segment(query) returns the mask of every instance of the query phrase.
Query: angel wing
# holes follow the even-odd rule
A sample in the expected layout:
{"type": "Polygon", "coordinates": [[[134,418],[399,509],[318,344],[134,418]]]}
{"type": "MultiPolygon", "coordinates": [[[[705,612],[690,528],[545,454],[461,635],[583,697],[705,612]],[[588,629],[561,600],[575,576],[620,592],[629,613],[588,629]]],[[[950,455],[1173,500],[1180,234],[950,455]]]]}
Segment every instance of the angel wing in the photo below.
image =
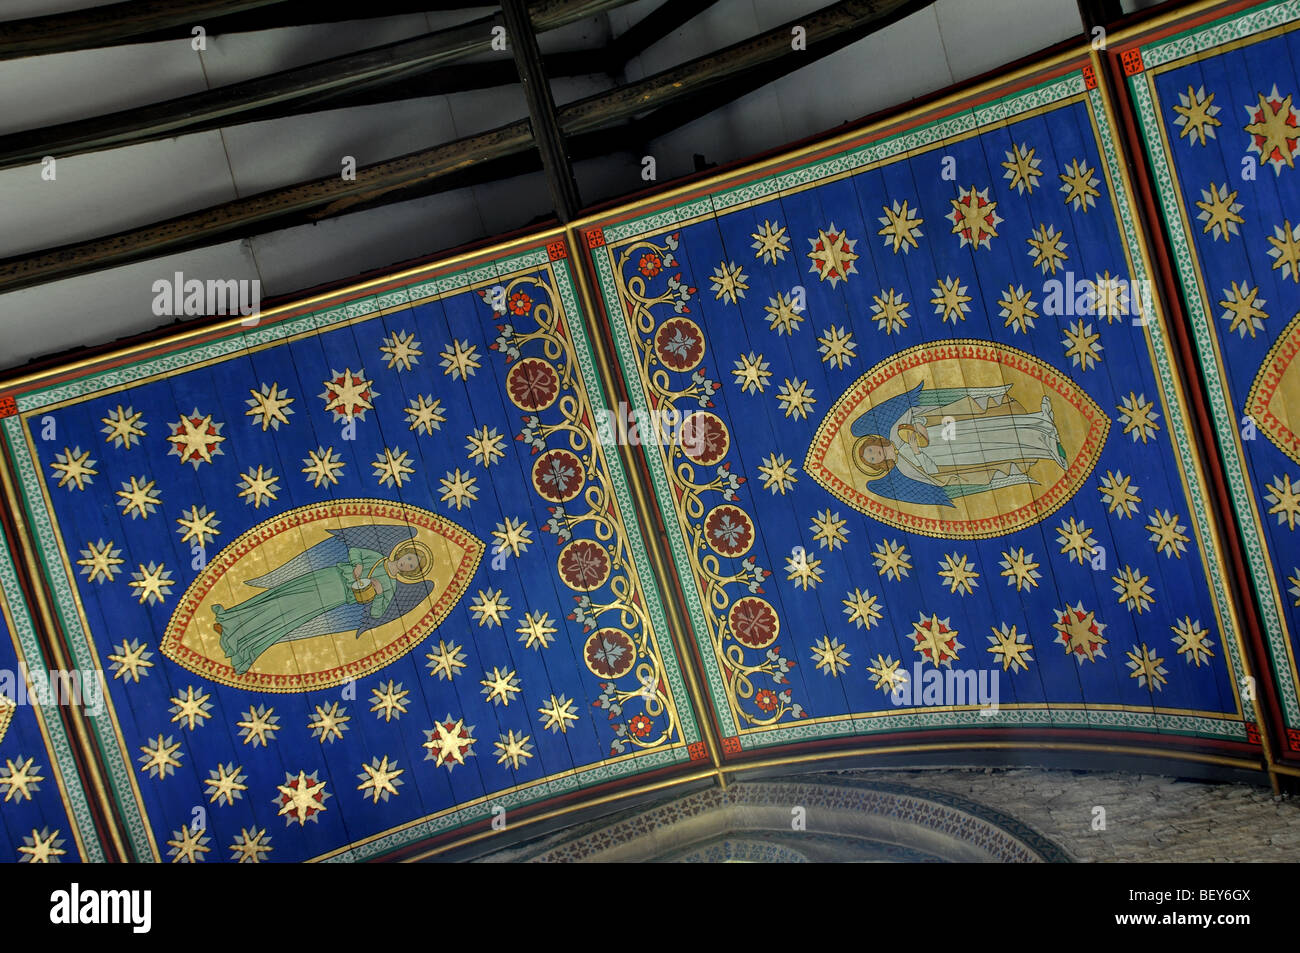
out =
{"type": "Polygon", "coordinates": [[[364,617],[365,626],[357,630],[356,637],[359,638],[370,630],[379,628],[389,622],[399,618],[418,606],[430,597],[435,587],[433,582],[426,579],[416,583],[398,583],[392,598],[381,617],[373,620],[368,616],[364,617]]]}
{"type": "Polygon", "coordinates": [[[935,484],[921,482],[902,473],[895,467],[882,477],[867,483],[866,488],[877,495],[885,498],[912,503],[943,506],[954,506],[945,489],[935,484]]]}
{"type": "Polygon", "coordinates": [[[925,387],[923,382],[910,391],[891,398],[865,412],[854,421],[851,427],[851,433],[855,438],[873,434],[887,437],[894,424],[913,406],[917,403],[918,394],[925,387]]]}
{"type": "Polygon", "coordinates": [[[408,526],[374,524],[330,530],[330,539],[323,540],[283,565],[260,577],[246,581],[247,585],[265,589],[277,587],[309,572],[348,561],[348,548],[364,548],[387,555],[399,544],[416,536],[415,529],[408,526]]]}

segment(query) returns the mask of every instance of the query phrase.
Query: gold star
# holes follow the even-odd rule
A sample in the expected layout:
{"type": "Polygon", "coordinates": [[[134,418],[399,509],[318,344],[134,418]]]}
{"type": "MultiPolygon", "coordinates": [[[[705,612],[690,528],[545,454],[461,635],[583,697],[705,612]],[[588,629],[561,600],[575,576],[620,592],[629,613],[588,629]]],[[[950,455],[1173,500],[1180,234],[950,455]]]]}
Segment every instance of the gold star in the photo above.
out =
{"type": "Polygon", "coordinates": [[[878,654],[876,658],[868,667],[868,671],[872,677],[873,687],[887,693],[891,692],[905,684],[908,680],[907,676],[904,671],[899,671],[901,660],[893,660],[892,655],[886,656],[878,654]]]}
{"type": "Polygon", "coordinates": [[[481,365],[477,347],[468,341],[454,340],[440,351],[441,365],[444,369],[444,375],[450,375],[453,379],[468,380],[481,365]]]}
{"type": "Polygon", "coordinates": [[[452,680],[466,664],[463,649],[453,641],[450,643],[440,640],[437,649],[425,654],[429,661],[430,674],[441,680],[452,680]]]}
{"type": "Polygon", "coordinates": [[[1040,268],[1043,274],[1055,274],[1060,263],[1067,260],[1069,256],[1064,252],[1068,245],[1063,239],[1062,233],[1052,226],[1040,223],[1039,229],[1034,230],[1028,241],[1030,248],[1029,255],[1034,258],[1033,265],[1040,268]]]}
{"type": "Polygon", "coordinates": [[[777,332],[778,336],[785,334],[793,334],[805,319],[801,309],[795,309],[792,296],[778,291],[777,297],[769,298],[769,303],[764,309],[768,316],[769,328],[777,332]]]}
{"type": "Polygon", "coordinates": [[[785,254],[790,250],[789,240],[786,236],[786,227],[777,223],[765,220],[759,230],[750,234],[754,241],[751,247],[755,249],[755,257],[763,260],[769,264],[773,264],[784,259],[785,254]]]}
{"type": "Polygon", "coordinates": [[[1300,607],[1300,568],[1296,568],[1291,576],[1286,580],[1292,584],[1288,591],[1295,599],[1295,605],[1300,607]]]}
{"type": "Polygon", "coordinates": [[[1085,213],[1096,204],[1095,199],[1101,194],[1095,187],[1099,181],[1094,174],[1096,170],[1083,165],[1079,159],[1074,159],[1070,166],[1066,166],[1066,172],[1059,175],[1063,183],[1060,191],[1065,192],[1064,204],[1071,205],[1076,210],[1082,209],[1085,213]]]}
{"type": "Polygon", "coordinates": [[[820,281],[830,281],[832,290],[840,280],[847,281],[848,275],[857,273],[855,262],[859,256],[853,251],[857,240],[851,240],[832,223],[827,229],[818,229],[818,237],[808,240],[812,248],[807,256],[812,262],[809,271],[818,274],[820,281]]]}
{"type": "Polygon", "coordinates": [[[970,594],[978,584],[976,581],[979,575],[974,569],[974,563],[970,562],[966,554],[959,555],[955,552],[944,557],[940,564],[939,577],[945,580],[952,594],[970,594]]]}
{"type": "Polygon", "coordinates": [[[119,567],[125,563],[120,557],[121,549],[116,547],[111,541],[106,544],[102,538],[95,543],[87,542],[87,548],[81,550],[81,558],[76,562],[81,567],[80,574],[88,576],[88,582],[105,581],[112,582],[122,571],[119,567]]]}
{"type": "Polygon", "coordinates": [[[751,351],[747,356],[743,355],[735,361],[736,369],[731,372],[744,393],[763,392],[771,376],[768,362],[764,361],[762,355],[756,355],[751,351]]]}
{"type": "Polygon", "coordinates": [[[175,696],[169,700],[174,704],[170,710],[173,716],[171,722],[183,722],[189,730],[193,730],[196,726],[202,727],[207,719],[211,717],[210,693],[197,693],[193,686],[188,686],[184,695],[175,696]]]}
{"type": "Polygon", "coordinates": [[[1281,269],[1283,278],[1290,276],[1295,282],[1300,282],[1300,225],[1292,227],[1288,219],[1282,227],[1274,226],[1275,237],[1266,235],[1267,241],[1273,246],[1268,252],[1269,257],[1275,258],[1272,270],[1281,269]]]}
{"type": "Polygon", "coordinates": [[[1136,514],[1141,499],[1137,492],[1139,488],[1131,483],[1131,476],[1125,476],[1119,471],[1107,471],[1106,476],[1102,478],[1099,488],[1102,497],[1107,502],[1109,514],[1117,514],[1119,518],[1130,517],[1136,514]]]}
{"type": "Polygon", "coordinates": [[[1099,343],[1100,333],[1094,333],[1092,324],[1085,325],[1081,319],[1071,323],[1062,342],[1067,345],[1065,356],[1072,359],[1072,365],[1088,370],[1097,364],[1102,347],[1099,343]]]}
{"type": "Polygon", "coordinates": [[[480,626],[502,626],[507,612],[511,607],[509,601],[504,597],[501,589],[494,590],[489,588],[487,591],[480,589],[469,610],[477,617],[477,621],[480,626]]]}
{"type": "Polygon", "coordinates": [[[124,641],[117,653],[108,655],[108,659],[113,663],[111,667],[115,678],[130,679],[137,684],[142,675],[148,675],[147,669],[155,666],[149,659],[154,654],[147,650],[145,644],[137,640],[124,641]]]}
{"type": "Polygon", "coordinates": [[[511,729],[505,734],[500,735],[500,740],[493,743],[497,750],[497,764],[503,764],[509,761],[513,770],[519,770],[520,761],[534,757],[530,740],[531,736],[522,734],[518,735],[511,729]]]}
{"type": "Polygon", "coordinates": [[[722,262],[714,269],[714,273],[710,278],[716,300],[722,300],[726,303],[737,303],[737,298],[745,298],[745,292],[748,288],[747,277],[741,268],[733,262],[722,262]]]}
{"type": "Polygon", "coordinates": [[[808,387],[808,382],[796,379],[792,381],[787,377],[783,386],[779,388],[776,395],[778,402],[784,411],[786,418],[806,419],[809,411],[816,403],[812,388],[808,387]]]}
{"type": "Polygon", "coordinates": [[[286,771],[286,783],[276,786],[280,796],[272,800],[279,806],[278,816],[286,817],[286,827],[296,820],[303,827],[308,819],[317,822],[319,813],[325,811],[324,801],[333,795],[325,791],[326,782],[317,780],[315,771],[309,776],[302,769],[296,778],[286,771]]]}
{"type": "Polygon", "coordinates": [[[462,473],[458,467],[453,473],[449,471],[440,480],[441,488],[441,502],[453,504],[458,511],[465,506],[477,500],[477,478],[467,473],[462,473]]]}
{"type": "Polygon", "coordinates": [[[849,669],[849,659],[851,655],[847,650],[846,646],[840,643],[838,639],[831,639],[824,635],[821,640],[812,647],[812,657],[816,669],[837,678],[841,671],[849,669]]]}
{"type": "MultiPolygon", "coordinates": [[[[1127,666],[1132,670],[1130,677],[1138,680],[1139,687],[1146,686],[1155,690],[1161,690],[1167,682],[1167,671],[1162,665],[1164,659],[1153,655],[1147,646],[1143,643],[1138,651],[1125,652],[1128,658],[1127,666]]],[[[1140,647],[1134,646],[1136,650],[1140,647]]]]}
{"type": "Polygon", "coordinates": [[[1149,541],[1156,543],[1157,553],[1164,552],[1168,556],[1180,558],[1182,553],[1186,551],[1186,545],[1189,539],[1179,521],[1178,516],[1167,511],[1156,510],[1151,514],[1146,528],[1150,533],[1149,541]]]}
{"type": "Polygon", "coordinates": [[[1144,444],[1152,437],[1159,428],[1156,422],[1157,415],[1154,411],[1154,402],[1147,401],[1144,396],[1132,392],[1122,400],[1122,404],[1116,407],[1125,425],[1122,433],[1131,435],[1134,443],[1140,438],[1144,444]]]}
{"type": "Polygon", "coordinates": [[[410,430],[414,430],[419,434],[432,434],[435,430],[439,430],[446,419],[443,409],[442,401],[431,396],[418,395],[416,400],[410,403],[405,411],[410,430]]]}
{"type": "Polygon", "coordinates": [[[891,206],[883,206],[882,210],[885,214],[877,220],[885,226],[878,231],[878,235],[884,236],[884,245],[897,254],[900,249],[906,254],[912,247],[919,247],[916,238],[923,234],[920,227],[925,221],[917,216],[917,209],[909,209],[906,199],[900,204],[896,199],[891,206]]]}
{"type": "Polygon", "coordinates": [[[341,707],[338,701],[333,701],[328,709],[320,704],[315,705],[315,716],[309,720],[308,727],[313,735],[323,745],[327,740],[332,743],[336,740],[341,740],[344,732],[351,728],[347,723],[352,719],[345,714],[346,708],[341,707]]]}
{"type": "Polygon", "coordinates": [[[46,779],[38,773],[43,767],[34,763],[34,757],[29,757],[24,760],[20,754],[17,761],[7,758],[5,771],[0,772],[0,783],[5,789],[4,803],[14,800],[31,800],[32,791],[40,791],[40,782],[46,779]]]}
{"type": "Polygon", "coordinates": [[[809,559],[802,547],[796,549],[793,555],[788,558],[786,568],[788,581],[793,581],[805,591],[811,586],[815,588],[822,580],[821,559],[809,559]]]}
{"type": "Polygon", "coordinates": [[[911,569],[910,556],[907,554],[905,544],[898,544],[896,540],[881,542],[873,551],[874,561],[878,570],[878,574],[896,580],[906,577],[911,569]]]}
{"type": "Polygon", "coordinates": [[[1062,554],[1067,554],[1071,562],[1083,563],[1086,557],[1090,557],[1093,553],[1096,545],[1093,539],[1093,530],[1071,517],[1067,523],[1062,523],[1057,532],[1062,554]]]}
{"type": "Polygon", "coordinates": [[[146,566],[140,563],[138,571],[132,573],[132,580],[128,583],[129,587],[137,590],[139,604],[161,604],[171,593],[174,583],[171,571],[165,569],[163,564],[151,562],[146,566]]]}
{"type": "Polygon", "coordinates": [[[1280,173],[1281,167],[1294,168],[1294,157],[1300,132],[1296,125],[1297,113],[1292,107],[1292,95],[1281,99],[1275,83],[1268,99],[1262,93],[1258,94],[1258,103],[1256,107],[1245,107],[1253,121],[1244,127],[1244,131],[1252,136],[1250,149],[1259,155],[1274,168],[1275,173],[1280,173]]]}
{"type": "Polygon", "coordinates": [[[1035,326],[1034,322],[1039,316],[1036,311],[1031,292],[1026,292],[1022,286],[1008,286],[1002,297],[997,302],[1001,309],[999,313],[1004,319],[1004,327],[1011,327],[1014,333],[1018,331],[1026,333],[1035,326]]]}
{"type": "Polygon", "coordinates": [[[974,249],[991,247],[991,238],[998,236],[997,227],[1003,220],[996,212],[997,202],[988,199],[989,189],[977,190],[973,184],[969,189],[959,189],[959,198],[950,200],[953,210],[950,217],[953,222],[952,234],[959,235],[961,249],[971,244],[974,249]]]}
{"type": "Polygon", "coordinates": [[[520,635],[519,641],[524,642],[526,648],[536,648],[547,649],[554,640],[555,626],[550,623],[548,611],[536,612],[527,612],[524,621],[516,630],[520,635]]]}
{"type": "Polygon", "coordinates": [[[57,835],[61,832],[56,828],[52,833],[47,826],[39,831],[33,828],[30,836],[24,836],[24,846],[18,847],[18,853],[26,855],[25,862],[32,863],[57,863],[60,856],[66,855],[67,851],[60,848],[65,841],[57,835]]]}
{"type": "Polygon", "coordinates": [[[263,854],[270,853],[272,849],[269,845],[270,838],[265,829],[254,827],[251,831],[244,827],[229,848],[232,852],[231,860],[236,860],[240,863],[260,864],[263,854]]]}
{"type": "Polygon", "coordinates": [[[220,432],[225,423],[214,422],[211,414],[203,415],[195,407],[189,417],[181,417],[176,423],[168,424],[170,433],[166,440],[172,446],[167,456],[176,455],[182,464],[191,463],[196,471],[201,463],[213,463],[214,457],[225,453],[220,445],[227,439],[220,432]]]}
{"type": "Polygon", "coordinates": [[[473,462],[477,462],[486,467],[504,457],[503,444],[503,436],[494,428],[490,429],[484,425],[467,437],[469,442],[465,448],[469,451],[468,458],[473,462]]]}
{"type": "Polygon", "coordinates": [[[221,522],[216,516],[215,512],[209,512],[205,506],[196,505],[182,512],[182,517],[175,521],[182,527],[177,532],[182,535],[181,543],[186,543],[194,540],[201,548],[221,534],[217,527],[221,522]]]}
{"type": "Polygon", "coordinates": [[[1215,644],[1209,637],[1210,633],[1200,624],[1199,620],[1193,621],[1188,615],[1171,627],[1176,636],[1171,640],[1178,646],[1177,654],[1184,655],[1188,663],[1199,666],[1214,655],[1211,647],[1215,644]]]}
{"type": "Polygon", "coordinates": [[[1027,635],[1023,633],[1018,633],[1015,624],[1008,627],[1005,622],[999,627],[991,627],[992,635],[987,638],[992,644],[986,651],[1000,658],[1003,671],[1028,670],[1027,662],[1033,660],[1031,652],[1033,646],[1026,641],[1027,635]]]}
{"type": "Polygon", "coordinates": [[[865,627],[869,630],[880,621],[882,615],[878,608],[879,602],[878,597],[856,588],[841,602],[845,606],[844,613],[849,616],[849,621],[859,628],[865,627]]]}
{"type": "Polygon", "coordinates": [[[387,368],[410,371],[414,365],[419,363],[418,359],[422,354],[419,341],[415,340],[413,332],[395,331],[385,339],[380,351],[387,356],[387,368]]]}
{"type": "Polygon", "coordinates": [[[574,708],[574,703],[563,694],[558,697],[551,693],[549,703],[537,710],[543,716],[540,720],[544,730],[549,730],[553,733],[557,730],[562,733],[567,733],[567,728],[579,718],[574,708]]]}
{"type": "Polygon", "coordinates": [[[1279,524],[1286,523],[1289,530],[1294,530],[1300,514],[1300,483],[1293,485],[1289,475],[1275,475],[1271,483],[1266,485],[1267,493],[1264,499],[1273,505],[1268,509],[1268,515],[1277,514],[1279,524]]]}
{"type": "Polygon", "coordinates": [[[426,731],[428,739],[422,746],[429,751],[426,760],[434,760],[436,766],[447,766],[449,773],[457,764],[464,765],[468,756],[476,756],[472,749],[476,741],[472,736],[474,726],[465,726],[463,718],[453,721],[449,713],[444,722],[435,724],[433,729],[426,731]]]}
{"type": "Polygon", "coordinates": [[[1243,339],[1248,333],[1253,339],[1258,331],[1263,330],[1263,323],[1261,319],[1269,317],[1260,306],[1266,303],[1266,299],[1258,298],[1259,288],[1233,282],[1230,290],[1224,290],[1225,298],[1217,303],[1224,309],[1221,319],[1230,321],[1229,334],[1236,330],[1243,339]]]}
{"type": "Polygon", "coordinates": [[[937,615],[931,614],[928,618],[921,612],[919,622],[912,622],[913,632],[914,650],[937,667],[943,665],[950,667],[953,660],[959,660],[959,650],[964,647],[959,641],[957,631],[949,627],[949,619],[938,620],[937,615]]]}
{"type": "Polygon", "coordinates": [[[301,472],[305,474],[315,488],[319,488],[323,485],[337,485],[339,481],[338,474],[342,472],[345,466],[340,455],[336,453],[332,446],[328,448],[319,447],[313,451],[309,451],[309,456],[303,459],[304,466],[301,472]]]}
{"type": "Polygon", "coordinates": [[[399,776],[404,773],[404,769],[398,769],[396,760],[390,762],[387,755],[382,758],[372,757],[370,764],[362,764],[362,772],[356,777],[363,782],[357,786],[357,790],[367,793],[375,805],[381,800],[387,802],[390,796],[398,796],[397,787],[404,783],[399,776]]]}
{"type": "Polygon", "coordinates": [[[1155,590],[1148,584],[1149,576],[1142,574],[1128,565],[1119,574],[1111,577],[1116,584],[1112,590],[1118,594],[1118,602],[1124,605],[1131,611],[1137,611],[1139,615],[1148,609],[1155,601],[1151,594],[1155,590]]]}
{"type": "Polygon", "coordinates": [[[1173,123],[1180,128],[1179,138],[1188,137],[1190,142],[1199,141],[1200,145],[1205,146],[1207,137],[1216,138],[1215,127],[1221,125],[1221,121],[1214,118],[1221,109],[1213,104],[1214,94],[1205,95],[1204,86],[1194,90],[1189,84],[1186,94],[1179,93],[1180,105],[1173,106],[1173,110],[1177,116],[1173,123]]]}
{"type": "Polygon", "coordinates": [[[492,533],[495,542],[493,552],[500,554],[508,551],[513,555],[517,557],[526,551],[532,540],[532,532],[523,521],[508,517],[504,523],[498,522],[492,533]]]}
{"type": "Polygon", "coordinates": [[[414,473],[414,468],[409,465],[409,452],[395,448],[385,448],[384,453],[376,455],[377,459],[370,464],[378,481],[379,486],[392,485],[399,489],[409,480],[409,475],[414,473]]]}
{"type": "Polygon", "coordinates": [[[270,741],[275,739],[275,732],[280,731],[279,716],[274,714],[274,708],[263,706],[250,706],[248,713],[236,725],[240,730],[239,734],[245,744],[250,744],[254,747],[268,747],[270,741]]]}
{"type": "Polygon", "coordinates": [[[251,502],[255,509],[260,508],[264,503],[269,506],[269,502],[277,501],[279,489],[278,480],[271,469],[258,465],[255,472],[252,468],[241,475],[239,498],[245,499],[246,504],[251,502]]]}
{"type": "Polygon", "coordinates": [[[819,345],[818,351],[822,354],[822,362],[831,364],[838,369],[842,369],[853,361],[856,356],[856,344],[853,340],[852,332],[846,332],[843,328],[832,326],[817,338],[819,345]]]}
{"type": "Polygon", "coordinates": [[[1196,218],[1206,223],[1202,233],[1211,233],[1214,240],[1222,237],[1225,242],[1230,241],[1230,237],[1239,233],[1237,226],[1244,223],[1244,219],[1237,213],[1244,207],[1235,201],[1239,191],[1228,192],[1226,183],[1221,186],[1216,186],[1211,181],[1209,190],[1201,190],[1202,200],[1194,203],[1201,211],[1196,218]]]}
{"type": "Polygon", "coordinates": [[[266,432],[270,429],[278,430],[280,423],[289,424],[288,417],[295,413],[290,406],[295,400],[289,397],[286,390],[281,390],[278,383],[267,384],[263,382],[260,391],[250,389],[251,398],[245,401],[250,410],[245,411],[245,416],[254,417],[254,425],[260,424],[262,432],[266,432]]]}
{"type": "Polygon", "coordinates": [[[1005,153],[1007,159],[1000,165],[1008,171],[1003,176],[1010,181],[1010,188],[1016,189],[1018,195],[1027,191],[1031,194],[1039,179],[1043,174],[1040,169],[1041,160],[1035,157],[1035,149],[1023,144],[1013,145],[1013,151],[1005,153]]]}
{"type": "Polygon", "coordinates": [[[811,528],[814,532],[814,539],[823,548],[828,548],[833,551],[841,547],[847,538],[846,520],[840,519],[838,513],[833,514],[827,509],[818,512],[812,519],[811,528]]]}
{"type": "Polygon", "coordinates": [[[177,750],[182,746],[180,742],[173,742],[170,735],[165,739],[159,734],[156,739],[148,745],[139,747],[143,754],[139,759],[142,766],[141,770],[156,778],[163,779],[174,773],[174,769],[180,766],[180,755],[177,750]]]}
{"type": "Polygon", "coordinates": [[[794,474],[798,471],[792,461],[787,459],[783,454],[769,454],[762,462],[758,469],[764,481],[762,486],[775,494],[779,492],[782,495],[798,481],[794,474]]]}
{"type": "Polygon", "coordinates": [[[938,286],[931,289],[936,296],[929,301],[935,305],[935,313],[941,315],[941,322],[951,321],[955,324],[960,320],[964,321],[970,310],[969,303],[973,299],[965,293],[968,287],[960,283],[960,279],[949,276],[939,280],[938,286]]]}
{"type": "Polygon", "coordinates": [[[482,693],[487,701],[507,708],[513,696],[521,692],[515,671],[494,666],[491,672],[484,672],[485,678],[479,682],[483,686],[482,693]]]}
{"type": "Polygon", "coordinates": [[[1017,592],[1021,592],[1026,588],[1032,589],[1038,587],[1041,574],[1036,571],[1040,564],[1034,560],[1033,554],[1026,554],[1024,548],[1002,552],[1003,559],[998,564],[1004,568],[1000,575],[1007,578],[1009,585],[1015,585],[1017,592]]]}
{"type": "Polygon", "coordinates": [[[147,425],[142,419],[143,413],[134,411],[132,406],[123,409],[120,404],[100,421],[106,425],[101,431],[106,435],[105,442],[113,443],[117,447],[127,450],[140,443],[147,425]]]}
{"type": "Polygon", "coordinates": [[[907,320],[910,316],[907,302],[891,288],[882,295],[873,295],[874,302],[870,319],[876,321],[878,330],[883,330],[886,334],[890,334],[899,329],[907,328],[907,320]]]}
{"type": "Polygon", "coordinates": [[[234,801],[243,797],[243,792],[249,788],[243,782],[248,778],[242,771],[242,766],[236,766],[232,761],[209,771],[210,777],[204,781],[210,795],[209,801],[221,805],[232,805],[234,801]]]}
{"type": "Polygon", "coordinates": [[[1095,662],[1097,657],[1106,657],[1103,647],[1108,641],[1101,634],[1107,626],[1097,620],[1093,611],[1084,612],[1081,602],[1072,608],[1067,605],[1065,610],[1054,610],[1058,616],[1054,626],[1058,633],[1056,641],[1062,644],[1067,654],[1073,654],[1081,666],[1085,659],[1095,662]]]}
{"type": "Polygon", "coordinates": [[[206,835],[206,828],[200,828],[196,830],[187,826],[174,831],[172,838],[166,842],[170,849],[168,853],[172,858],[172,863],[197,863],[203,860],[203,854],[211,851],[207,845],[210,840],[206,835]]]}
{"type": "Polygon", "coordinates": [[[325,401],[325,412],[333,413],[335,422],[343,421],[364,420],[367,411],[373,409],[373,399],[378,396],[378,392],[373,390],[373,381],[364,377],[364,368],[354,374],[348,366],[343,373],[331,369],[331,378],[323,383],[325,390],[317,396],[325,401]]]}
{"type": "Polygon", "coordinates": [[[410,691],[403,689],[402,684],[389,679],[386,683],[382,683],[377,687],[371,689],[372,695],[370,711],[378,713],[377,717],[381,716],[386,723],[407,713],[407,697],[410,691]]]}
{"type": "Polygon", "coordinates": [[[61,488],[66,486],[83,491],[87,485],[93,484],[93,478],[98,472],[95,468],[96,460],[90,458],[90,451],[82,452],[79,446],[74,448],[65,447],[62,453],[57,453],[55,461],[51,463],[52,476],[59,476],[57,486],[61,488]]]}

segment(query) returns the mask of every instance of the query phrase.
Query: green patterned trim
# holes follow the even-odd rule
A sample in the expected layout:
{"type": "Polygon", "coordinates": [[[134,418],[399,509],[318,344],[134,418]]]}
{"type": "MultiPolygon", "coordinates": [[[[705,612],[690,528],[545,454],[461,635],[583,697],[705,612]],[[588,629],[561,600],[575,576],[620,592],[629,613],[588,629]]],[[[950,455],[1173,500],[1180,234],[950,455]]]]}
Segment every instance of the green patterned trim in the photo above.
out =
{"type": "Polygon", "coordinates": [[[1148,69],[1240,39],[1300,19],[1300,0],[1283,0],[1275,5],[1250,11],[1174,37],[1141,49],[1143,65],[1148,69]]]}
{"type": "MultiPolygon", "coordinates": [[[[35,713],[47,733],[52,754],[57,762],[62,779],[61,789],[71,807],[71,821],[77,826],[84,849],[84,860],[98,864],[105,860],[102,847],[97,838],[95,826],[70,743],[59,717],[46,718],[38,705],[35,713]]],[[[22,596],[22,591],[8,550],[0,546],[0,595],[9,607],[9,616],[14,626],[14,633],[21,648],[20,662],[30,670],[32,661],[39,661],[42,666],[48,667],[22,596]]]]}

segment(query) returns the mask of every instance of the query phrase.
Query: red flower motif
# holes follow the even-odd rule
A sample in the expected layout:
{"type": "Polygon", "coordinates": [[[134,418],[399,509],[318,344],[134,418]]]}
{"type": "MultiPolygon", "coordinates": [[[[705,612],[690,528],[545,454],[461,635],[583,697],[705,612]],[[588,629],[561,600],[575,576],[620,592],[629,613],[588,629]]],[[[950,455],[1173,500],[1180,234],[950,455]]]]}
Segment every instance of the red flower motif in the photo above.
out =
{"type": "Polygon", "coordinates": [[[746,552],[752,544],[754,536],[753,522],[746,512],[735,506],[723,505],[714,508],[706,517],[704,529],[706,542],[714,551],[724,556],[739,556],[746,552]]]}
{"type": "Polygon", "coordinates": [[[585,476],[582,464],[578,457],[568,450],[558,448],[546,452],[538,458],[533,467],[532,476],[534,487],[541,496],[551,502],[564,503],[576,497],[585,481],[585,476]]]}
{"type": "Polygon", "coordinates": [[[621,630],[614,628],[606,628],[593,633],[588,637],[584,647],[584,657],[588,668],[597,677],[615,679],[627,674],[633,667],[636,657],[636,650],[631,638],[621,630]]]}
{"type": "Polygon", "coordinates": [[[657,332],[655,339],[656,354],[665,365],[671,369],[680,372],[689,371],[697,365],[704,355],[705,343],[703,335],[699,328],[693,321],[683,318],[667,320],[657,332]]]}
{"type": "Polygon", "coordinates": [[[525,358],[513,367],[508,374],[506,384],[510,399],[521,409],[534,412],[544,409],[554,402],[560,387],[559,377],[554,368],[547,362],[539,358],[525,358]]]}
{"type": "Polygon", "coordinates": [[[609,577],[610,569],[610,559],[604,547],[591,540],[584,539],[571,542],[561,551],[558,563],[560,573],[565,582],[570,588],[583,592],[590,592],[602,586],[609,577]]]}
{"type": "Polygon", "coordinates": [[[769,713],[775,710],[778,704],[778,698],[776,694],[770,690],[766,689],[761,689],[756,693],[755,702],[759,709],[769,713]]]}
{"type": "Polygon", "coordinates": [[[779,619],[775,611],[767,601],[758,597],[746,596],[736,601],[729,612],[728,619],[731,630],[736,639],[743,644],[752,648],[763,648],[775,641],[779,630],[779,619]]]}
{"type": "Polygon", "coordinates": [[[647,253],[641,256],[638,265],[638,269],[645,277],[653,277],[659,274],[663,266],[662,258],[656,253],[647,253]]]}
{"type": "Polygon", "coordinates": [[[517,315],[522,316],[527,314],[531,307],[531,297],[527,294],[523,292],[516,292],[510,297],[508,305],[511,312],[517,315]]]}
{"type": "Polygon", "coordinates": [[[642,714],[637,714],[630,719],[628,723],[628,728],[631,733],[638,738],[644,738],[650,734],[653,728],[653,724],[649,718],[642,714]]]}
{"type": "Polygon", "coordinates": [[[687,417],[681,426],[679,433],[683,453],[691,460],[702,465],[712,465],[722,459],[728,452],[730,439],[728,429],[720,418],[710,412],[696,412],[687,417]]]}

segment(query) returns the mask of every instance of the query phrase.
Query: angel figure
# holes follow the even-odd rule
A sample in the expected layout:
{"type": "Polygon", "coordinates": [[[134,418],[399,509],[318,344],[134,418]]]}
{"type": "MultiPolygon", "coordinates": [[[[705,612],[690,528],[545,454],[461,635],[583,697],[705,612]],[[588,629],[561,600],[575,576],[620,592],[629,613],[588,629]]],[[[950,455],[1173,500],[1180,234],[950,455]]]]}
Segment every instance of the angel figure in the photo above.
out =
{"type": "Polygon", "coordinates": [[[414,538],[416,532],[408,526],[366,525],[328,531],[330,536],[271,572],[244,584],[265,590],[233,607],[214,606],[215,625],[222,647],[238,674],[244,674],[273,644],[356,629],[356,639],[406,614],[428,598],[435,588],[429,577],[434,567],[433,553],[428,546],[414,538]]]}
{"type": "Polygon", "coordinates": [[[1028,413],[987,413],[1015,402],[1009,395],[1011,385],[926,389],[922,383],[909,391],[889,399],[859,416],[851,426],[853,464],[869,477],[865,488],[881,497],[911,503],[951,506],[956,498],[1015,485],[1037,483],[1027,471],[1038,461],[1048,461],[1064,470],[1069,466],[1055,423],[1050,398],[1043,397],[1039,411],[1028,413]]]}

